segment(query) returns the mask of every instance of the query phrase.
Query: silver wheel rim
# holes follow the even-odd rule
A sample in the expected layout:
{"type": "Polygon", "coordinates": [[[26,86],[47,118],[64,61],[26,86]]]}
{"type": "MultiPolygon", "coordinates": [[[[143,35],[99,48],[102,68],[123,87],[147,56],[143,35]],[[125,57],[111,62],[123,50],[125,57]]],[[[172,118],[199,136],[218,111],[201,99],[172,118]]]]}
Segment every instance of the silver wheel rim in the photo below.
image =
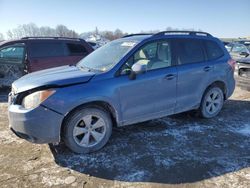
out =
{"type": "Polygon", "coordinates": [[[90,147],[95,145],[99,143],[104,138],[106,131],[105,121],[100,116],[94,115],[86,115],[78,121],[75,125],[73,131],[73,136],[76,143],[80,146],[86,147],[90,147]]]}
{"type": "Polygon", "coordinates": [[[210,114],[214,114],[218,112],[219,111],[221,107],[222,101],[223,100],[221,95],[218,91],[214,90],[210,92],[207,98],[205,103],[205,107],[206,111],[210,114]]]}

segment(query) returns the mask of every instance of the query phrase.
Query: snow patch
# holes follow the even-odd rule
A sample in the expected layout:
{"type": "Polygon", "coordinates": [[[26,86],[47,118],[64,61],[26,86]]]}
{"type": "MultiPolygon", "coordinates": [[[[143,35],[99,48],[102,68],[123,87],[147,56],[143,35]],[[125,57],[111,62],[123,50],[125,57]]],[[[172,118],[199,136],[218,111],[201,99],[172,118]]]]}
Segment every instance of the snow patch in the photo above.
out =
{"type": "Polygon", "coordinates": [[[142,181],[144,179],[149,179],[147,178],[151,175],[147,172],[142,170],[137,170],[139,171],[134,171],[124,176],[124,175],[123,173],[122,177],[118,176],[114,179],[121,179],[121,178],[125,180],[126,181],[136,182],[137,181],[142,181]]]}
{"type": "Polygon", "coordinates": [[[236,130],[236,132],[245,136],[250,136],[250,124],[245,124],[245,125],[241,127],[241,128],[236,130]]]}

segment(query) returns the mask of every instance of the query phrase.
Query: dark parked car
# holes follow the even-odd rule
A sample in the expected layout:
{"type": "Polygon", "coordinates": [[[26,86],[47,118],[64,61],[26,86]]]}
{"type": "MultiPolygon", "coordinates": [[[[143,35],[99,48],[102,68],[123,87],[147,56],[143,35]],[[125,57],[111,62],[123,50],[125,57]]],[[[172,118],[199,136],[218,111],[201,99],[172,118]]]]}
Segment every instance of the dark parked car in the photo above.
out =
{"type": "Polygon", "coordinates": [[[108,141],[111,135],[113,126],[124,126],[190,110],[197,110],[203,118],[212,118],[219,114],[223,106],[225,100],[231,96],[235,88],[234,71],[235,62],[231,58],[221,41],[207,33],[188,31],[183,32],[177,31],[163,32],[152,35],[131,35],[111,42],[99,48],[82,60],[75,66],[65,66],[41,71],[24,76],[12,84],[12,91],[9,96],[9,116],[10,128],[20,137],[36,143],[50,143],[63,141],[72,150],[78,153],[87,153],[95,151],[103,147],[108,141]]]}
{"type": "Polygon", "coordinates": [[[236,71],[235,72],[237,81],[237,85],[238,85],[242,88],[250,91],[250,57],[246,58],[243,58],[237,61],[236,71]]]}
{"type": "Polygon", "coordinates": [[[248,47],[244,44],[237,42],[233,42],[235,43],[229,43],[225,44],[224,42],[226,49],[227,49],[234,60],[239,60],[243,58],[248,57],[250,53],[250,49],[248,49],[248,47]]]}
{"type": "Polygon", "coordinates": [[[239,41],[239,43],[244,44],[250,51],[250,40],[241,40],[243,41],[239,41]]]}
{"type": "Polygon", "coordinates": [[[5,41],[0,43],[0,87],[5,86],[11,86],[11,83],[25,74],[33,72],[44,69],[71,64],[75,64],[94,50],[87,42],[82,39],[54,37],[48,38],[25,37],[19,40],[5,41]]]}

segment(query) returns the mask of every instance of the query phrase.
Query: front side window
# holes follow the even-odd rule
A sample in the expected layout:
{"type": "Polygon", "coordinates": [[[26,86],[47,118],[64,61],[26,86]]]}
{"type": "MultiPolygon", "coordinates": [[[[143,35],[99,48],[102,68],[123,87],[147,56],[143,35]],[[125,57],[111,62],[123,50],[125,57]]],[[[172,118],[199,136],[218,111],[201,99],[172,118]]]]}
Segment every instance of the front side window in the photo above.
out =
{"type": "Polygon", "coordinates": [[[205,58],[201,41],[200,40],[190,39],[184,39],[182,40],[178,40],[176,41],[176,45],[178,53],[178,64],[184,64],[197,63],[205,61],[205,58]]]}
{"type": "Polygon", "coordinates": [[[11,63],[22,63],[24,58],[24,45],[19,45],[17,46],[8,46],[1,49],[0,50],[0,62],[11,63]]]}
{"type": "Polygon", "coordinates": [[[138,42],[139,41],[131,41],[118,40],[111,42],[99,48],[87,56],[79,62],[77,66],[81,68],[86,68],[95,70],[103,72],[105,72],[111,69],[129,52],[138,42]]]}
{"type": "Polygon", "coordinates": [[[143,64],[147,65],[147,71],[156,69],[165,68],[171,66],[171,54],[170,43],[167,41],[158,41],[160,42],[155,42],[147,44],[136,52],[133,56],[129,58],[129,59],[123,66],[121,70],[121,74],[123,75],[128,74],[131,72],[131,67],[136,63],[143,64]]]}
{"type": "Polygon", "coordinates": [[[58,57],[63,56],[65,55],[64,51],[64,47],[62,43],[63,42],[58,42],[51,41],[47,42],[32,42],[30,45],[30,56],[33,58],[53,57],[58,57]]]}

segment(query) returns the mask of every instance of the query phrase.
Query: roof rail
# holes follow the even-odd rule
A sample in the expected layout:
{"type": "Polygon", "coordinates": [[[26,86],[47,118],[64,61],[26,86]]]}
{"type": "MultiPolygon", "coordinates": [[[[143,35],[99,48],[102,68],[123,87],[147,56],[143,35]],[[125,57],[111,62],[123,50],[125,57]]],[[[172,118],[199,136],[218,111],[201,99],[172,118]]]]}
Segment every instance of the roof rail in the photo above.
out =
{"type": "Polygon", "coordinates": [[[79,41],[84,39],[79,38],[75,38],[65,37],[24,37],[20,39],[57,39],[72,40],[79,40],[79,41]]]}
{"type": "Polygon", "coordinates": [[[212,37],[212,35],[206,32],[196,31],[180,31],[176,30],[178,31],[164,31],[154,34],[154,36],[169,35],[167,34],[172,35],[176,34],[183,35],[183,34],[190,35],[205,36],[212,37]]]}
{"type": "Polygon", "coordinates": [[[138,33],[136,34],[131,34],[123,36],[122,38],[125,38],[133,36],[147,35],[153,35],[153,33],[138,33]]]}

